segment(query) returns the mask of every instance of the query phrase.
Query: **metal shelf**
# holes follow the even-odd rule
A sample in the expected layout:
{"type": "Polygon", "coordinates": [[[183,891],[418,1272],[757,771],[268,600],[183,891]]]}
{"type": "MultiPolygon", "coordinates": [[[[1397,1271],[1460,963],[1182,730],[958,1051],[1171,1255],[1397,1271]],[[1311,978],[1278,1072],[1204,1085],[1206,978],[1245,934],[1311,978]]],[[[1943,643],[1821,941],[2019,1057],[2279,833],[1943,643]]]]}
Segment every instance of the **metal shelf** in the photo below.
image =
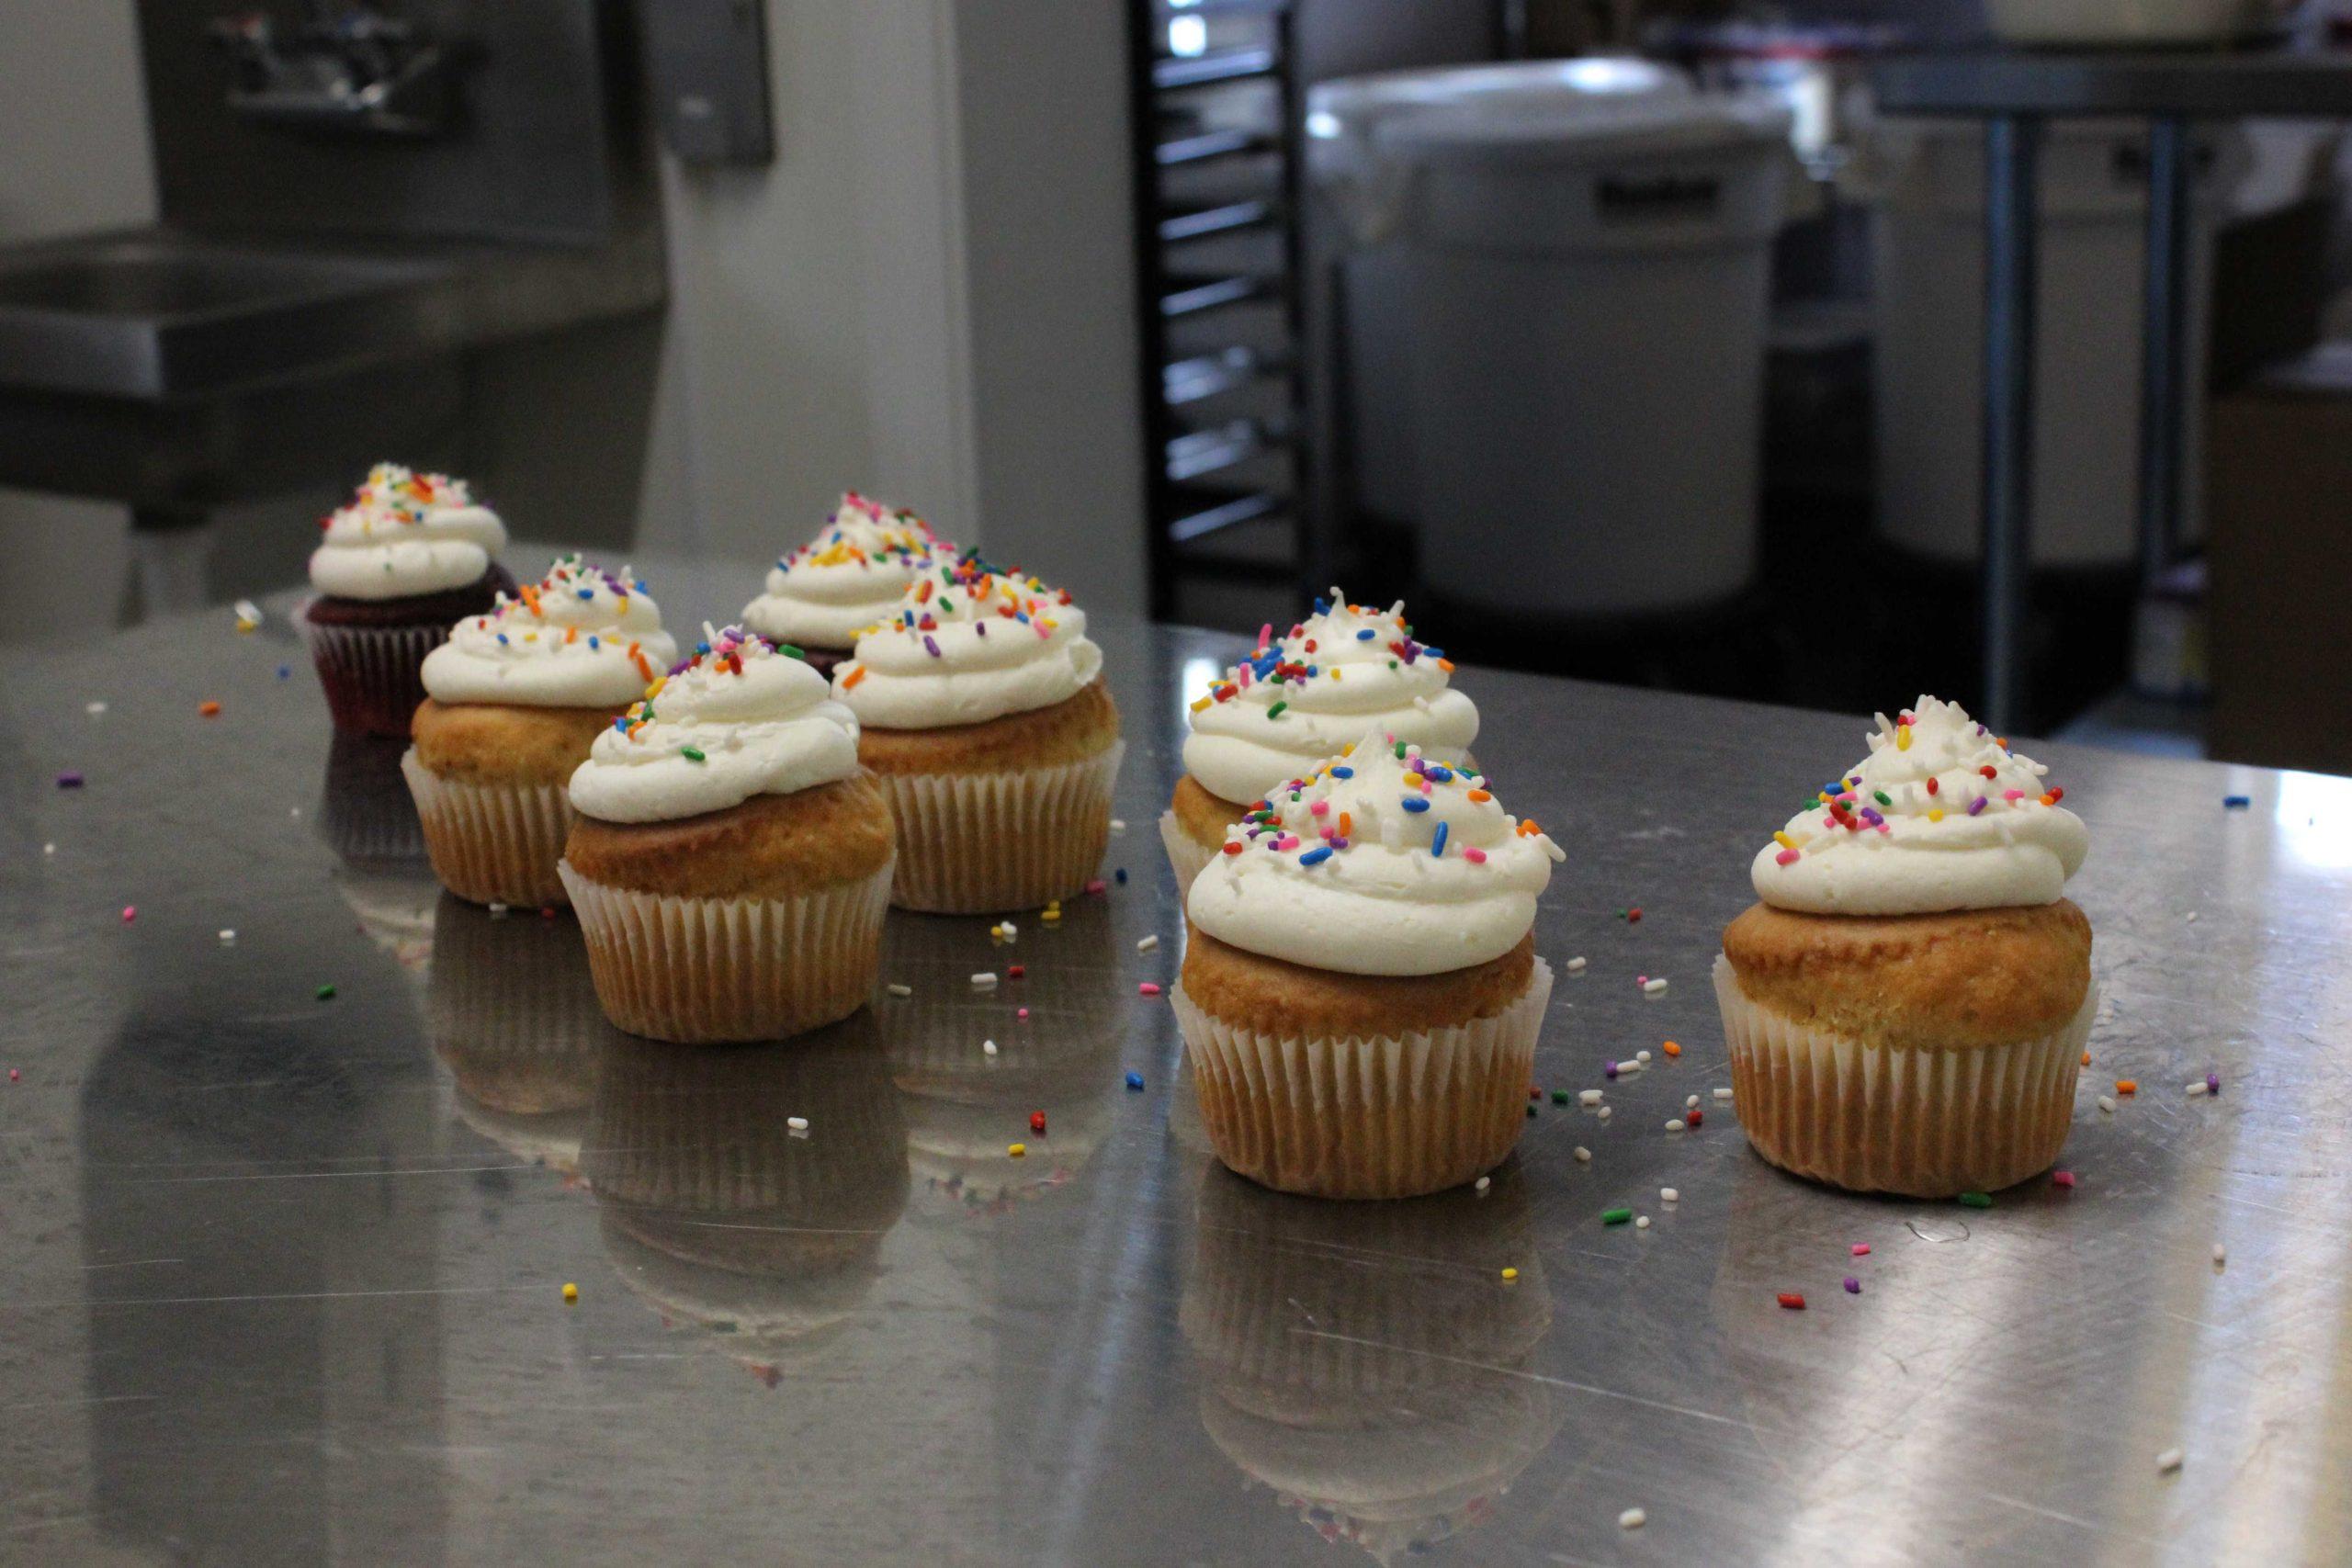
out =
{"type": "Polygon", "coordinates": [[[1281,209],[1271,200],[1250,198],[1219,204],[1175,210],[1161,220],[1158,230],[1162,243],[1172,243],[1198,240],[1268,225],[1280,216],[1281,209]]]}
{"type": "Polygon", "coordinates": [[[1282,57],[1272,48],[1241,48],[1187,57],[1164,57],[1154,61],[1151,69],[1152,85],[1160,91],[1182,90],[1271,76],[1277,71],[1282,57]]]}
{"type": "Polygon", "coordinates": [[[1195,316],[1206,311],[1263,299],[1272,291],[1272,281],[1250,275],[1209,276],[1170,274],[1165,280],[1172,288],[1159,298],[1160,314],[1169,321],[1195,316]]]}
{"type": "Polygon", "coordinates": [[[1289,498],[1271,491],[1246,491],[1238,494],[1205,486],[1171,484],[1171,498],[1181,506],[1189,503],[1195,509],[1180,513],[1166,524],[1166,537],[1173,544],[1189,543],[1230,527],[1271,515],[1287,506],[1289,498]]]}
{"type": "Polygon", "coordinates": [[[1247,346],[1234,346],[1169,364],[1162,370],[1162,400],[1171,408],[1198,402],[1291,373],[1288,364],[1247,346]]]}
{"type": "Polygon", "coordinates": [[[1237,419],[1205,429],[1185,433],[1167,443],[1165,470],[1169,479],[1179,483],[1201,479],[1284,449],[1287,437],[1263,422],[1252,419],[1237,419]]]}
{"type": "Polygon", "coordinates": [[[1220,130],[1171,138],[1158,142],[1154,153],[1154,162],[1162,168],[1192,165],[1220,158],[1282,152],[1280,142],[1251,130],[1220,130]]]}

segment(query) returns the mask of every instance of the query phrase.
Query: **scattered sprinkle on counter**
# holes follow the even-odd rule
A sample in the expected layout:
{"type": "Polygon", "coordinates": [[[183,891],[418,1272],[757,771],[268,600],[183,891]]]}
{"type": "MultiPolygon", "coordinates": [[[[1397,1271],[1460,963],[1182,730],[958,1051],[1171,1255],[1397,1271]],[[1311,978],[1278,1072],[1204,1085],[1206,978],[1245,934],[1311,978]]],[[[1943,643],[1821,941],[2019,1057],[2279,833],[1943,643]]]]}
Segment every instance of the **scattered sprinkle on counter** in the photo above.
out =
{"type": "Polygon", "coordinates": [[[92,716],[98,716],[104,715],[107,710],[108,704],[101,700],[95,700],[85,704],[85,713],[92,716]]]}
{"type": "Polygon", "coordinates": [[[1668,980],[1662,976],[1644,980],[1642,987],[1645,995],[1656,996],[1665,993],[1668,986],[1668,980]]]}
{"type": "Polygon", "coordinates": [[[2211,1255],[2213,1263],[2217,1268],[2226,1266],[2227,1257],[2226,1247],[2221,1244],[2217,1244],[2213,1247],[2211,1255]]]}
{"type": "Polygon", "coordinates": [[[910,986],[901,983],[890,983],[886,987],[888,995],[895,998],[908,998],[913,996],[913,989],[910,986]]]}
{"type": "Polygon", "coordinates": [[[994,987],[998,983],[998,976],[993,972],[977,972],[970,976],[970,983],[975,988],[985,989],[994,987]]]}
{"type": "Polygon", "coordinates": [[[1630,1530],[1641,1529],[1646,1524],[1646,1513],[1642,1507],[1627,1507],[1619,1514],[1617,1523],[1622,1529],[1630,1530]]]}
{"type": "Polygon", "coordinates": [[[1110,829],[1113,833],[1124,833],[1126,829],[1126,823],[1123,818],[1113,818],[1110,822],[1110,829]]]}
{"type": "Polygon", "coordinates": [[[2155,1464],[2159,1473],[2168,1473],[2181,1470],[2185,1458],[2183,1450],[2178,1448],[2172,1448],[2156,1454],[2155,1464]]]}
{"type": "Polygon", "coordinates": [[[1491,1176],[1482,1176],[1477,1179],[1474,1185],[1476,1191],[1482,1194],[1487,1191],[1491,1187],[1491,1176]]]}
{"type": "Polygon", "coordinates": [[[2212,1095],[2220,1095],[2222,1089],[2222,1081],[2218,1071],[2209,1071],[2204,1080],[2207,1092],[2212,1095]]]}
{"type": "Polygon", "coordinates": [[[1158,935],[1147,935],[1136,942],[1136,948],[1138,953],[1147,953],[1154,950],[1160,944],[1158,935]]]}
{"type": "Polygon", "coordinates": [[[56,786],[61,789],[76,789],[84,787],[85,782],[85,775],[79,771],[64,771],[56,775],[56,786]]]}
{"type": "Polygon", "coordinates": [[[337,994],[336,987],[332,984],[323,984],[318,987],[314,994],[316,1000],[323,1002],[334,999],[337,994]]]}
{"type": "Polygon", "coordinates": [[[1664,1124],[1664,1130],[1672,1133],[1679,1133],[1685,1130],[1686,1124],[1682,1118],[1668,1119],[1664,1124]]]}
{"type": "Polygon", "coordinates": [[[1578,1098],[1580,1104],[1586,1107],[1593,1107],[1601,1103],[1604,1096],[1604,1091],[1598,1089],[1587,1089],[1579,1091],[1578,1098]]]}
{"type": "Polygon", "coordinates": [[[1024,1157],[1027,1152],[1025,1144],[1017,1142],[1008,1145],[1007,1153],[1009,1157],[1017,1158],[1024,1157]]]}
{"type": "Polygon", "coordinates": [[[1678,1203],[1679,1197],[1679,1190],[1671,1187],[1662,1187],[1660,1190],[1660,1198],[1662,1202],[1669,1204],[1678,1203]]]}
{"type": "Polygon", "coordinates": [[[1575,1159],[1579,1163],[1589,1163],[1592,1156],[1589,1148],[1582,1145],[1577,1145],[1573,1152],[1575,1159]]]}
{"type": "Polygon", "coordinates": [[[2136,1094],[2137,1087],[2136,1079],[2117,1079],[2114,1086],[2117,1096],[2129,1096],[2136,1094]]]}
{"type": "Polygon", "coordinates": [[[1007,975],[1009,978],[1017,980],[1023,978],[1025,974],[1025,965],[1018,964],[1014,964],[1008,966],[1007,975]]]}
{"type": "Polygon", "coordinates": [[[1855,1257],[1865,1257],[1871,1254],[1871,1248],[1869,1243],[1855,1243],[1849,1247],[1849,1255],[1855,1257]]]}
{"type": "Polygon", "coordinates": [[[1959,1195],[1958,1201],[1962,1206],[1979,1210],[1989,1210],[1993,1205],[1993,1200],[1989,1194],[1979,1191],[1968,1191],[1959,1195]]]}
{"type": "Polygon", "coordinates": [[[2076,1178],[2072,1170],[2061,1168],[2053,1171],[2052,1177],[2052,1184],[2063,1189],[2073,1190],[2076,1185],[2076,1178]]]}
{"type": "Polygon", "coordinates": [[[1145,1079],[1139,1072],[1128,1071],[1125,1076],[1125,1088],[1131,1091],[1141,1091],[1145,1087],[1145,1079]]]}
{"type": "Polygon", "coordinates": [[[1145,998],[1156,998],[1163,993],[1160,986],[1152,982],[1141,982],[1138,987],[1138,995],[1145,998]]]}
{"type": "Polygon", "coordinates": [[[1515,1282],[1519,1277],[1519,1270],[1514,1267],[1505,1267],[1500,1271],[1500,1278],[1506,1283],[1515,1282]]]}
{"type": "Polygon", "coordinates": [[[121,909],[120,919],[123,923],[128,924],[134,922],[137,917],[137,909],[135,906],[126,906],[121,909]]]}
{"type": "Polygon", "coordinates": [[[1576,956],[1567,960],[1566,967],[1571,973],[1581,972],[1587,967],[1588,960],[1582,956],[1576,956]]]}
{"type": "Polygon", "coordinates": [[[14,1082],[20,1081],[20,1070],[12,1066],[8,1072],[9,1081],[14,1082]]]}
{"type": "Polygon", "coordinates": [[[219,700],[208,699],[199,703],[198,709],[199,716],[208,718],[219,716],[222,710],[219,700]]]}
{"type": "Polygon", "coordinates": [[[579,1298],[579,1289],[575,1282],[566,1281],[561,1288],[561,1297],[566,1303],[576,1303],[579,1298]]]}
{"type": "Polygon", "coordinates": [[[1046,1131],[1046,1117],[1043,1109],[1031,1111],[1027,1121],[1032,1134],[1043,1136],[1046,1131]]]}
{"type": "Polygon", "coordinates": [[[2097,1103],[2099,1110],[2104,1112],[2113,1113],[2117,1108],[2117,1103],[2114,1099],[2105,1095],[2098,1097],[2097,1103]]]}
{"type": "Polygon", "coordinates": [[[220,942],[224,945],[233,945],[238,935],[233,928],[223,928],[219,931],[218,936],[220,942]]]}
{"type": "Polygon", "coordinates": [[[981,1048],[985,1056],[996,1056],[999,1053],[999,1047],[996,1042],[992,1039],[983,1039],[981,1048]]]}
{"type": "Polygon", "coordinates": [[[808,1119],[803,1116],[795,1115],[786,1117],[786,1124],[789,1129],[795,1131],[806,1131],[809,1124],[808,1119]]]}
{"type": "Polygon", "coordinates": [[[1715,1100],[1726,1102],[1731,1100],[1734,1097],[1734,1090],[1727,1087],[1716,1087],[1712,1091],[1712,1096],[1715,1100]]]}
{"type": "Polygon", "coordinates": [[[1662,1050],[1668,1058],[1675,1058],[1680,1056],[1682,1049],[1677,1042],[1671,1040],[1668,1040],[1662,1043],[1662,1050]]]}
{"type": "Polygon", "coordinates": [[[1629,1223],[1633,1217],[1633,1211],[1626,1206],[1604,1210],[1600,1217],[1605,1225],[1618,1225],[1629,1223]]]}
{"type": "Polygon", "coordinates": [[[1861,1291],[1861,1284],[1858,1278],[1849,1275],[1843,1278],[1842,1284],[1845,1291],[1850,1294],[1860,1294],[1861,1291]]]}
{"type": "Polygon", "coordinates": [[[2252,802],[2250,796],[2245,795],[2231,795],[2223,796],[2222,803],[2225,809],[2241,810],[2250,808],[2252,802]]]}
{"type": "Polygon", "coordinates": [[[1648,1230],[1651,1226],[1651,1221],[1649,1216],[1644,1214],[1636,1217],[1634,1224],[1637,1230],[1648,1230]]]}
{"type": "Polygon", "coordinates": [[[1806,1305],[1805,1299],[1800,1292],[1778,1292],[1776,1299],[1779,1306],[1784,1310],[1798,1311],[1804,1310],[1806,1305]]]}

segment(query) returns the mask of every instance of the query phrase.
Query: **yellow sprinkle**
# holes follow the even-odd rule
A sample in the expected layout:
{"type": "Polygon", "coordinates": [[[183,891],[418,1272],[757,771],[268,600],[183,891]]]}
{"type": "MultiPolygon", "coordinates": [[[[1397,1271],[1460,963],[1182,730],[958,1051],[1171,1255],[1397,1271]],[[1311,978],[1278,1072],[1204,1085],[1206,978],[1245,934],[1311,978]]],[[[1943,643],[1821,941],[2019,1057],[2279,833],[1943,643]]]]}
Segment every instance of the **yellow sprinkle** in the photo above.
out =
{"type": "Polygon", "coordinates": [[[567,1281],[563,1286],[561,1293],[563,1299],[567,1303],[574,1303],[578,1300],[579,1291],[576,1283],[567,1281]]]}
{"type": "Polygon", "coordinates": [[[1501,1279],[1506,1282],[1515,1281],[1519,1276],[1519,1271],[1514,1267],[1506,1267],[1501,1271],[1501,1279]]]}
{"type": "Polygon", "coordinates": [[[1010,1157],[1018,1158],[1025,1156],[1026,1151],[1025,1144],[1014,1143],[1008,1145],[1008,1154],[1010,1157]]]}
{"type": "Polygon", "coordinates": [[[1773,836],[1776,842],[1785,849],[1792,849],[1797,847],[1796,842],[1791,835],[1784,830],[1775,832],[1773,836]]]}
{"type": "Polygon", "coordinates": [[[1942,808],[1939,807],[1929,808],[1927,814],[1928,820],[1931,822],[1938,822],[1943,819],[1945,814],[1942,808]]]}
{"type": "Polygon", "coordinates": [[[1190,705],[1190,710],[1196,713],[1203,711],[1212,705],[1213,699],[1205,696],[1193,702],[1190,705]]]}
{"type": "Polygon", "coordinates": [[[1341,680],[1341,671],[1336,667],[1329,669],[1328,673],[1330,680],[1336,682],[1341,680]]]}
{"type": "Polygon", "coordinates": [[[656,678],[648,688],[645,699],[650,700],[658,697],[666,685],[668,678],[666,673],[656,678]]]}
{"type": "Polygon", "coordinates": [[[1899,725],[1896,731],[1896,742],[1898,750],[1909,750],[1912,740],[1912,734],[1910,727],[1906,725],[1899,725]]]}

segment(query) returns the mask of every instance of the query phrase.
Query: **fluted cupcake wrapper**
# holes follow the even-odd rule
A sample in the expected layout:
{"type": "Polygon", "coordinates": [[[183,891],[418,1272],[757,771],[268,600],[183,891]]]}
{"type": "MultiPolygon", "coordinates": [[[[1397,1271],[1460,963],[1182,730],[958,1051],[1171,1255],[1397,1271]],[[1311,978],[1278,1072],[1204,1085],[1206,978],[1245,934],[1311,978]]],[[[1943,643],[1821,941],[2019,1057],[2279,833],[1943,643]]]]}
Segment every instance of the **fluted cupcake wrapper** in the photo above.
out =
{"type": "Polygon", "coordinates": [[[1713,975],[1732,1064],[1736,1107],[1743,1130],[1757,1153],[1783,1170],[1849,1190],[1934,1198],[2007,1188],[2052,1165],[2068,1134],[2082,1051],[2096,1017],[2099,987],[2093,982],[2077,1014],[2055,1033],[1997,1046],[1932,1050],[1871,1045],[1793,1022],[1755,1003],[1741,990],[1728,958],[1717,956],[1713,975]]]}
{"type": "Polygon", "coordinates": [[[877,980],[881,928],[889,899],[892,868],[812,895],[783,899],[682,897],[633,892],[594,882],[561,861],[557,867],[580,920],[598,998],[612,1023],[629,1033],[676,1043],[772,1040],[804,1032],[847,1017],[868,1001],[877,980]]]}
{"type": "Polygon", "coordinates": [[[1099,756],[1058,767],[1009,773],[881,776],[897,828],[899,863],[891,902],[905,909],[940,913],[993,913],[1034,908],[1079,894],[1096,874],[1107,842],[1112,795],[1125,744],[1116,740],[1099,756]]]}
{"type": "Polygon", "coordinates": [[[406,738],[415,712],[425,697],[420,671],[424,658],[448,637],[448,626],[440,624],[391,626],[321,626],[310,619],[311,602],[304,602],[294,616],[312,657],[336,728],[357,733],[406,738]]]}
{"type": "Polygon", "coordinates": [[[1521,1134],[1534,1050],[1554,980],[1549,964],[1537,957],[1527,989],[1498,1015],[1461,1025],[1371,1039],[1304,1039],[1269,1036],[1232,1026],[1196,1007],[1179,984],[1170,994],[1193,1073],[1203,1119],[1220,1159],[1236,1173],[1279,1190],[1329,1198],[1389,1199],[1429,1194],[1468,1181],[1507,1158],[1521,1134]]]}
{"type": "Polygon", "coordinates": [[[574,816],[564,787],[551,784],[481,784],[441,777],[423,764],[413,747],[401,759],[401,768],[416,805],[430,859],[442,884],[459,897],[474,903],[537,908],[570,902],[557,869],[574,816]]]}
{"type": "Polygon", "coordinates": [[[1162,812],[1159,824],[1164,845],[1176,878],[1181,906],[1187,901],[1190,888],[1218,851],[1198,844],[1185,829],[1173,810],[1162,812]]]}

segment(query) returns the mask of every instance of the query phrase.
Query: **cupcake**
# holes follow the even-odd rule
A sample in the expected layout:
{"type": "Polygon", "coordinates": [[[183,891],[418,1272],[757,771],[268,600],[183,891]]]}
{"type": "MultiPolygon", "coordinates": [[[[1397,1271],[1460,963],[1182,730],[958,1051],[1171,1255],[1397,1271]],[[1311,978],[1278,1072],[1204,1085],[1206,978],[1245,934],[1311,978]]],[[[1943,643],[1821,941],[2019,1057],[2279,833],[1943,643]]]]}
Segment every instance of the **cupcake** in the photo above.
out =
{"type": "Polygon", "coordinates": [[[424,693],[420,673],[423,661],[458,618],[490,611],[499,592],[512,590],[515,583],[492,558],[507,536],[497,514],[473,502],[465,482],[383,463],[373,469],[352,501],[321,523],[324,539],[310,558],[309,574],[315,594],[297,614],[338,729],[403,738],[424,693]]]}
{"type": "Polygon", "coordinates": [[[820,672],[828,674],[847,657],[863,629],[893,616],[904,593],[938,564],[955,558],[955,546],[938,537],[915,513],[886,505],[851,491],[844,493],[823,530],[811,542],[779,558],[768,574],[763,593],[745,606],[741,619],[745,627],[779,644],[797,648],[820,672]]]}
{"type": "Polygon", "coordinates": [[[1188,892],[1189,943],[1174,999],[1206,1125],[1220,1158],[1234,1171],[1281,1190],[1324,1197],[1396,1198],[1440,1191],[1498,1165],[1515,1145],[1552,975],[1532,945],[1536,901],[1562,852],[1532,824],[1508,817],[1480,777],[1423,758],[1415,749],[1374,731],[1340,757],[1289,783],[1237,825],[1188,892]]]}
{"type": "Polygon", "coordinates": [[[1101,674],[1102,650],[1085,636],[1086,617],[1067,594],[968,558],[936,569],[905,595],[887,624],[865,631],[834,675],[834,694],[858,716],[860,758],[880,777],[898,825],[899,860],[892,902],[914,910],[974,914],[1032,908],[1079,893],[1094,874],[1108,838],[1111,797],[1121,753],[1118,714],[1101,674]]]}
{"type": "Polygon", "coordinates": [[[1868,757],[1821,790],[1756,857],[1750,874],[1759,901],[1730,923],[1714,972],[1743,1127],[1756,1151],[1782,1169],[1849,1189],[1936,1198],[2008,1186],[2049,1167],[2066,1136],[2081,1052],[2097,1011],[2088,921],[2062,892],[2088,849],[2086,827],[2041,780],[2047,770],[2010,750],[1958,706],[1924,696],[1893,722],[1879,715],[1868,757]]]}
{"type": "Polygon", "coordinates": [[[568,901],[556,870],[571,822],[565,787],[594,741],[676,657],[675,644],[662,628],[660,610],[628,570],[616,576],[569,556],[557,558],[541,582],[499,597],[490,612],[459,621],[422,667],[426,697],[412,720],[413,747],[401,761],[435,871],[447,888],[470,902],[536,907],[568,901]]]}
{"type": "Polygon", "coordinates": [[[596,739],[569,784],[575,817],[559,873],[579,916],[598,997],[611,1021],[627,1032],[675,1042],[770,1039],[842,1020],[865,1003],[874,987],[895,853],[888,805],[874,776],[859,764],[857,719],[829,696],[823,676],[755,635],[718,631],[596,739]]]}
{"type": "Polygon", "coordinates": [[[1254,653],[1229,670],[1192,704],[1192,730],[1183,746],[1184,768],[1160,829],[1181,888],[1187,888],[1225,841],[1227,830],[1268,793],[1307,772],[1373,727],[1447,763],[1464,760],[1478,728],[1478,714],[1468,698],[1450,688],[1451,661],[1413,639],[1400,602],[1384,613],[1348,604],[1337,587],[1279,641],[1264,627],[1254,653]]]}

